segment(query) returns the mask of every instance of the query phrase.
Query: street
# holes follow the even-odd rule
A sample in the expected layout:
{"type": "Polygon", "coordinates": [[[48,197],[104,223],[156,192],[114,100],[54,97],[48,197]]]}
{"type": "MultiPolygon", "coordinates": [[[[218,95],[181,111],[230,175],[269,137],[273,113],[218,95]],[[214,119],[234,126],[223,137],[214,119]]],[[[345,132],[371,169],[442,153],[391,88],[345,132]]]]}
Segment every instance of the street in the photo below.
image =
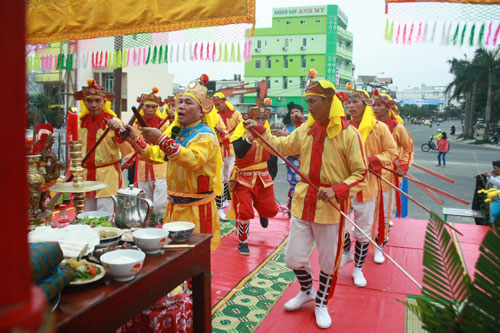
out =
{"type": "MultiPolygon", "coordinates": [[[[423,182],[472,203],[473,194],[475,183],[474,175],[487,171],[491,172],[492,168],[491,161],[500,159],[500,145],[476,145],[457,142],[455,136],[448,135],[450,143],[450,150],[446,157],[446,168],[436,167],[437,161],[437,151],[431,151],[426,153],[421,150],[421,145],[428,140],[431,135],[436,135],[439,128],[448,134],[452,123],[457,127],[457,135],[461,134],[461,128],[460,121],[450,121],[441,123],[439,127],[435,123],[431,129],[429,126],[408,124],[406,126],[413,138],[415,147],[415,155],[414,162],[422,166],[437,172],[455,180],[453,184],[437,178],[414,167],[410,168],[409,173],[423,182]]],[[[435,202],[412,183],[409,183],[409,194],[415,199],[426,207],[442,216],[442,207],[459,208],[466,209],[471,207],[440,195],[444,202],[442,206],[435,202]]],[[[279,161],[279,170],[275,182],[275,195],[279,203],[286,204],[289,185],[286,179],[286,166],[279,161]]],[[[413,203],[409,203],[407,217],[418,219],[428,219],[428,214],[422,209],[413,203]]],[[[470,218],[450,217],[448,221],[473,224],[475,220],[470,218]]]]}

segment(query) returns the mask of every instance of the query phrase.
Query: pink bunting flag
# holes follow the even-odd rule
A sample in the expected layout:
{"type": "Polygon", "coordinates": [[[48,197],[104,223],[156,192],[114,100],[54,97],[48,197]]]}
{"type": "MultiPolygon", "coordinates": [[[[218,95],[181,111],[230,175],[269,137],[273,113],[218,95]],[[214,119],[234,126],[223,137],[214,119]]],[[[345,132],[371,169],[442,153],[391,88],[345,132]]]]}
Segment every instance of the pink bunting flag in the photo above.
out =
{"type": "Polygon", "coordinates": [[[397,44],[399,44],[400,33],[400,29],[401,27],[399,23],[398,25],[397,32],[395,42],[397,44]]]}
{"type": "Polygon", "coordinates": [[[407,44],[411,45],[412,43],[412,39],[414,27],[414,26],[413,22],[410,29],[410,32],[408,37],[407,44]]]}
{"type": "Polygon", "coordinates": [[[402,40],[403,38],[402,43],[403,45],[406,44],[406,36],[407,28],[407,24],[405,24],[403,30],[403,35],[402,40]]]}
{"type": "Polygon", "coordinates": [[[197,60],[197,53],[198,43],[195,43],[193,54],[193,57],[192,55],[191,60],[197,60]]]}
{"type": "Polygon", "coordinates": [[[211,61],[210,60],[210,55],[209,46],[209,42],[207,42],[206,49],[206,56],[205,60],[211,61]]]}
{"type": "Polygon", "coordinates": [[[214,62],[216,61],[216,46],[215,42],[213,42],[212,49],[212,57],[211,61],[214,62]]]}
{"type": "Polygon", "coordinates": [[[421,43],[422,35],[422,22],[420,22],[419,25],[417,35],[415,41],[416,44],[421,43]]]}
{"type": "Polygon", "coordinates": [[[497,39],[500,32],[500,23],[499,23],[496,29],[493,39],[492,46],[496,46],[497,42],[497,39]]]}
{"type": "Polygon", "coordinates": [[[487,46],[489,45],[492,29],[492,23],[491,21],[488,28],[488,32],[487,37],[485,43],[486,47],[487,46]]]}

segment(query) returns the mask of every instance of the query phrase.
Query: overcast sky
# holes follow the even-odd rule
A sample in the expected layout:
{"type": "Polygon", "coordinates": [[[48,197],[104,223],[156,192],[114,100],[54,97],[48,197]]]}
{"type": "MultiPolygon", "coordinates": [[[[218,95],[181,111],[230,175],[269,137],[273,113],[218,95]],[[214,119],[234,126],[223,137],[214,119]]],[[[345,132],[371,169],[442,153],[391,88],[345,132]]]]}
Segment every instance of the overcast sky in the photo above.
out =
{"type": "MultiPolygon", "coordinates": [[[[313,0],[309,1],[291,0],[256,0],[256,28],[271,27],[272,13],[273,8],[300,6],[309,6],[331,4],[337,4],[345,12],[349,19],[348,30],[354,34],[353,61],[356,67],[355,72],[355,78],[359,75],[375,75],[382,72],[378,77],[392,77],[396,86],[403,88],[418,86],[422,84],[433,85],[447,85],[452,79],[447,61],[454,57],[463,58],[465,53],[469,58],[473,56],[474,48],[467,47],[443,46],[436,44],[399,45],[387,43],[384,38],[385,22],[386,18],[384,13],[385,5],[385,0],[313,0]]],[[[184,84],[197,77],[202,72],[207,73],[211,79],[232,79],[235,72],[244,75],[244,67],[243,63],[234,64],[230,63],[191,62],[186,64],[178,63],[169,65],[169,71],[175,75],[174,82],[184,84]]]]}

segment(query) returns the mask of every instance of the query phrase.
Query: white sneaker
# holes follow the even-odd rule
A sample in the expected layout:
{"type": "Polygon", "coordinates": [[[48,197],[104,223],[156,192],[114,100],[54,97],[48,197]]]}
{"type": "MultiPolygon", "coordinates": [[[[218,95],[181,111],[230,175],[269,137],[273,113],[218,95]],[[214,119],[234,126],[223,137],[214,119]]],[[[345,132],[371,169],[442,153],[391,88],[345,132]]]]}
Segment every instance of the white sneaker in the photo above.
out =
{"type": "Polygon", "coordinates": [[[220,208],[219,207],[218,212],[219,219],[224,220],[226,219],[226,215],[222,208],[220,208]]]}
{"type": "Polygon", "coordinates": [[[389,221],[389,226],[392,227],[394,226],[394,224],[390,219],[389,221]]]}
{"type": "Polygon", "coordinates": [[[353,261],[354,259],[354,253],[353,255],[352,251],[348,251],[350,252],[343,252],[342,258],[340,266],[340,270],[346,264],[353,261]]]}
{"type": "Polygon", "coordinates": [[[294,311],[300,309],[302,305],[308,302],[314,301],[316,297],[316,294],[314,288],[310,288],[312,289],[305,291],[301,291],[293,298],[288,301],[284,304],[284,309],[288,311],[294,311]]]}
{"type": "Polygon", "coordinates": [[[366,279],[365,279],[361,268],[354,268],[353,271],[352,276],[354,280],[354,284],[358,287],[365,287],[367,283],[366,279]]]}
{"type": "Polygon", "coordinates": [[[330,316],[326,305],[322,305],[320,306],[316,305],[315,308],[315,313],[316,323],[319,328],[328,328],[332,325],[332,321],[330,316]]]}
{"type": "Polygon", "coordinates": [[[380,249],[375,249],[374,258],[374,262],[378,264],[381,264],[385,262],[385,256],[383,255],[383,251],[379,250],[380,249]]]}

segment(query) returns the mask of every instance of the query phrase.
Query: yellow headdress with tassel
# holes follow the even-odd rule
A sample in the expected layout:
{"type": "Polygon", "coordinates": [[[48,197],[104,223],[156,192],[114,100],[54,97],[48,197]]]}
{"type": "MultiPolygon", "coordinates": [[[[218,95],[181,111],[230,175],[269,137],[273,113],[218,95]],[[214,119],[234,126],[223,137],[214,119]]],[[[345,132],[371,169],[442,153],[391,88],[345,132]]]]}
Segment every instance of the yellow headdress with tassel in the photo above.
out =
{"type": "Polygon", "coordinates": [[[90,113],[89,112],[84,103],[84,99],[89,96],[100,96],[105,100],[105,104],[103,108],[103,111],[113,116],[114,117],[118,117],[111,109],[111,103],[114,99],[114,94],[106,92],[104,88],[96,83],[94,79],[91,78],[87,80],[88,86],[86,87],[82,87],[82,90],[74,93],[74,100],[80,100],[80,113],[78,117],[80,119],[86,115],[90,113]]]}

